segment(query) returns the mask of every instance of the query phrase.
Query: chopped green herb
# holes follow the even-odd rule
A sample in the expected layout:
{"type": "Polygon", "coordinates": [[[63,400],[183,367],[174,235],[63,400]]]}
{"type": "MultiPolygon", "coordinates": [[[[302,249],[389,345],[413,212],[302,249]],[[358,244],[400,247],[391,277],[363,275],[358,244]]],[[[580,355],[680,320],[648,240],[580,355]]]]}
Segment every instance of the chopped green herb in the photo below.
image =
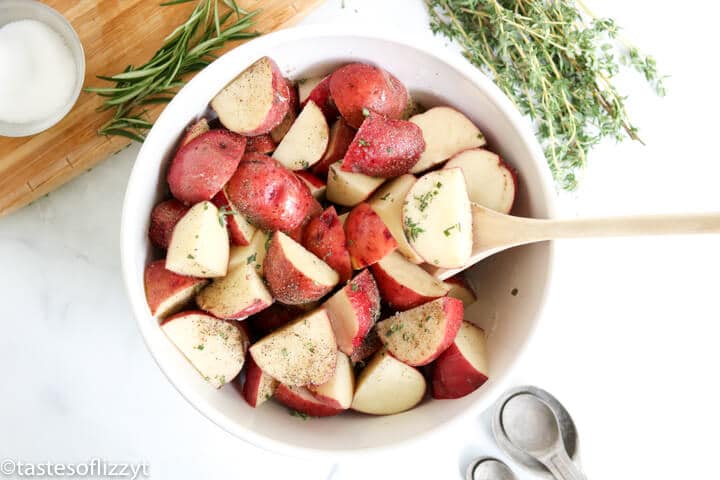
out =
{"type": "Polygon", "coordinates": [[[189,259],[195,259],[195,258],[192,254],[188,254],[187,257],[189,259]]]}
{"type": "Polygon", "coordinates": [[[435,186],[437,187],[435,188],[439,188],[438,189],[442,187],[443,184],[441,182],[437,182],[435,186]]]}
{"type": "Polygon", "coordinates": [[[307,420],[309,417],[306,413],[300,412],[296,410],[289,410],[289,414],[292,416],[300,418],[304,420],[307,420]]]}
{"type": "Polygon", "coordinates": [[[400,323],[396,323],[386,330],[386,336],[390,336],[403,328],[403,324],[400,323]]]}
{"type": "Polygon", "coordinates": [[[359,288],[357,284],[356,283],[352,283],[350,284],[351,290],[352,292],[356,292],[358,289],[359,288]]]}
{"type": "Polygon", "coordinates": [[[362,113],[364,117],[368,117],[370,115],[370,111],[366,108],[363,108],[362,111],[362,113]]]}
{"type": "Polygon", "coordinates": [[[380,198],[380,200],[386,201],[384,200],[386,200],[390,197],[391,193],[389,192],[387,193],[380,198]]]}
{"type": "Polygon", "coordinates": [[[403,341],[409,341],[412,337],[412,335],[407,332],[403,332],[402,337],[403,341]]]}
{"type": "Polygon", "coordinates": [[[204,205],[204,210],[208,210],[209,207],[207,202],[205,202],[204,205]]]}
{"type": "Polygon", "coordinates": [[[394,151],[393,148],[394,147],[389,146],[387,147],[386,148],[386,153],[390,154],[394,151]]]}
{"type": "Polygon", "coordinates": [[[367,141],[361,138],[358,140],[358,144],[363,147],[366,147],[370,145],[371,144],[367,141]]]}
{"type": "Polygon", "coordinates": [[[198,344],[195,348],[200,351],[204,350],[204,345],[202,344],[198,344]]]}
{"type": "Polygon", "coordinates": [[[314,345],[310,342],[306,342],[305,345],[305,346],[311,353],[315,353],[315,349],[314,345]]]}
{"type": "Polygon", "coordinates": [[[407,237],[412,241],[416,240],[420,234],[424,232],[425,230],[418,226],[416,222],[414,222],[411,218],[407,217],[405,219],[405,228],[404,230],[407,237]]]}
{"type": "Polygon", "coordinates": [[[265,400],[269,400],[271,398],[271,394],[266,393],[264,397],[265,397],[265,400]]]}
{"type": "Polygon", "coordinates": [[[305,169],[309,168],[309,162],[307,160],[303,160],[301,163],[302,168],[305,169]]]}
{"type": "Polygon", "coordinates": [[[272,237],[269,234],[266,238],[265,243],[265,250],[266,252],[269,251],[269,248],[271,240],[272,237]]]}
{"type": "Polygon", "coordinates": [[[251,264],[251,263],[256,261],[257,253],[253,253],[253,254],[247,257],[247,264],[251,264]]]}
{"type": "Polygon", "coordinates": [[[458,223],[456,224],[451,226],[442,231],[446,237],[449,237],[451,235],[451,231],[456,228],[460,231],[460,224],[458,223]]]}
{"type": "MultiPolygon", "coordinates": [[[[415,194],[414,198],[418,203],[418,207],[421,212],[425,211],[434,197],[438,195],[439,191],[434,189],[419,196],[415,194]]],[[[438,181],[438,185],[442,186],[438,181]]]]}
{"type": "Polygon", "coordinates": [[[288,357],[289,354],[287,348],[282,348],[281,352],[284,357],[288,357]]]}
{"type": "Polygon", "coordinates": [[[226,383],[226,379],[224,375],[220,375],[219,378],[217,375],[216,377],[219,382],[219,383],[224,384],[226,383]]]}

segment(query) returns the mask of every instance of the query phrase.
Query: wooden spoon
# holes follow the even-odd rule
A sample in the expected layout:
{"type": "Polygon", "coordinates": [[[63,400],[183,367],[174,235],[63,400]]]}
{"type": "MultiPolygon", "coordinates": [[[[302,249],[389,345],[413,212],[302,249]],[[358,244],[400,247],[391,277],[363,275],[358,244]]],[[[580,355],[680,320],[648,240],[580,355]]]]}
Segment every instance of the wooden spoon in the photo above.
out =
{"type": "Polygon", "coordinates": [[[611,237],[676,234],[697,234],[720,233],[720,213],[645,216],[585,219],[553,220],[517,217],[499,213],[476,204],[472,204],[473,222],[473,252],[470,260],[464,267],[449,269],[428,266],[428,271],[436,277],[444,280],[468,268],[486,258],[496,253],[512,247],[553,239],[611,237]]]}

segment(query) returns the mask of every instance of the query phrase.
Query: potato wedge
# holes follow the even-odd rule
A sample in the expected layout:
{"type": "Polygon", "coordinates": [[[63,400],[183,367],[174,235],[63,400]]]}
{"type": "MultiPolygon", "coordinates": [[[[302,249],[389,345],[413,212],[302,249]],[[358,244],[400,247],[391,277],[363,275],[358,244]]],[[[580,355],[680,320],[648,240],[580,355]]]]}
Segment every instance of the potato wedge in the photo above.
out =
{"type": "Polygon", "coordinates": [[[434,363],[432,369],[432,397],[438,399],[451,399],[460,398],[474,391],[485,383],[488,378],[488,365],[486,349],[486,339],[484,331],[480,328],[468,322],[463,322],[452,345],[440,355],[434,363]]]}
{"type": "Polygon", "coordinates": [[[243,396],[250,406],[257,408],[272,397],[278,385],[277,380],[268,375],[261,370],[254,361],[250,354],[246,359],[247,367],[242,392],[243,396]]]}
{"type": "Polygon", "coordinates": [[[207,284],[209,280],[180,275],[165,269],[165,260],[156,260],[146,266],[144,274],[144,282],[147,302],[152,315],[158,318],[163,318],[179,311],[193,300],[198,291],[207,284]]]}
{"type": "Polygon", "coordinates": [[[270,306],[273,302],[273,298],[264,283],[254,264],[246,263],[230,270],[225,277],[213,280],[213,282],[198,293],[196,300],[199,307],[203,310],[219,318],[242,320],[270,306]]]}
{"type": "Polygon", "coordinates": [[[397,310],[407,310],[443,296],[449,292],[449,286],[431,275],[421,267],[408,261],[403,255],[397,252],[392,252],[370,267],[382,297],[391,307],[397,310]]]}
{"type": "Polygon", "coordinates": [[[338,409],[345,410],[349,408],[352,402],[354,390],[355,377],[352,365],[348,356],[338,351],[336,365],[334,373],[331,379],[326,383],[319,385],[308,385],[307,389],[312,393],[314,397],[326,405],[338,409]]]}
{"type": "Polygon", "coordinates": [[[323,261],[339,274],[339,283],[343,283],[350,279],[352,272],[351,258],[346,245],[345,231],[336,214],[335,207],[331,206],[320,215],[311,220],[304,228],[302,244],[305,248],[323,261]]]}
{"type": "Polygon", "coordinates": [[[245,246],[249,244],[256,230],[255,226],[249,223],[245,216],[241,213],[238,210],[227,194],[226,187],[219,191],[211,201],[218,207],[220,214],[220,221],[226,225],[231,242],[235,245],[245,246]]]}
{"type": "Polygon", "coordinates": [[[373,177],[357,173],[346,172],[341,169],[341,162],[337,162],[329,167],[326,195],[328,201],[345,206],[354,206],[366,200],[386,179],[373,177]]]}
{"type": "Polygon", "coordinates": [[[304,170],[318,162],[322,157],[328,145],[329,131],[327,122],[321,110],[313,101],[309,101],[303,109],[275,150],[272,156],[284,166],[291,170],[304,170]]]}
{"type": "Polygon", "coordinates": [[[172,235],[173,230],[178,221],[186,214],[189,208],[176,199],[171,199],[159,203],[152,210],[150,219],[149,236],[152,243],[161,248],[167,249],[172,235]]]}
{"type": "Polygon", "coordinates": [[[326,180],[330,165],[343,159],[355,135],[355,130],[348,125],[343,118],[338,118],[332,125],[330,129],[328,145],[326,150],[320,161],[311,168],[313,174],[326,180]]]}
{"type": "Polygon", "coordinates": [[[404,232],[402,214],[403,205],[406,198],[407,194],[417,180],[413,175],[405,174],[390,181],[380,187],[370,198],[368,202],[374,210],[380,217],[392,234],[397,243],[398,251],[404,255],[410,262],[418,264],[424,261],[415,251],[410,244],[407,239],[404,232]]]}
{"type": "Polygon", "coordinates": [[[368,203],[361,203],[351,210],[344,225],[351,262],[354,269],[362,269],[379,261],[397,248],[397,242],[390,231],[379,216],[368,203]]]}

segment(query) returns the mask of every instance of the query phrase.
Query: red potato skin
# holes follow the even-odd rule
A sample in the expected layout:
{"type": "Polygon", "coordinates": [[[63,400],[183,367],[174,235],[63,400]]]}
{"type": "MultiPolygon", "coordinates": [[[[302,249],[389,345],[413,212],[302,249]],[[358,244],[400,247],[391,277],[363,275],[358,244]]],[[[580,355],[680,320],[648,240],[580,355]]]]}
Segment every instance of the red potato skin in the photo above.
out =
{"type": "Polygon", "coordinates": [[[443,297],[443,310],[447,320],[447,326],[445,331],[445,335],[438,347],[435,354],[430,358],[425,360],[424,365],[433,361],[437,358],[452,345],[464,318],[464,307],[462,301],[449,297],[443,297]]]}
{"type": "Polygon", "coordinates": [[[290,305],[296,305],[311,302],[321,298],[333,288],[318,284],[300,272],[285,255],[278,239],[278,232],[274,233],[271,239],[268,251],[263,264],[263,271],[267,285],[273,297],[279,302],[290,305]]]}
{"type": "Polygon", "coordinates": [[[363,109],[365,108],[394,119],[401,118],[408,102],[408,92],[399,80],[384,70],[377,67],[361,63],[352,63],[338,69],[331,74],[329,84],[330,94],[340,113],[352,128],[359,128],[364,120],[363,109]]]}
{"type": "Polygon", "coordinates": [[[245,375],[245,381],[242,388],[242,394],[248,404],[254,408],[256,408],[258,404],[259,387],[264,373],[257,365],[251,355],[247,355],[245,360],[247,365],[245,375]]]}
{"type": "Polygon", "coordinates": [[[246,153],[251,153],[253,152],[263,154],[267,154],[272,152],[276,149],[277,145],[270,134],[264,134],[252,137],[247,137],[246,153]]]}
{"type": "Polygon", "coordinates": [[[144,274],[144,282],[147,302],[153,316],[155,315],[160,304],[170,296],[181,290],[205,284],[207,280],[186,276],[180,275],[166,269],[165,266],[165,260],[158,260],[152,262],[146,266],[144,274]]]}
{"type": "Polygon", "coordinates": [[[181,147],[186,145],[199,136],[209,131],[210,129],[208,122],[205,118],[201,118],[194,123],[186,129],[184,136],[183,136],[179,145],[181,147]]]}
{"type": "Polygon", "coordinates": [[[436,399],[456,399],[465,396],[474,391],[481,386],[487,381],[488,377],[474,368],[462,354],[454,342],[435,361],[431,367],[431,379],[432,397],[436,399]]]}
{"type": "Polygon", "coordinates": [[[364,270],[345,286],[347,296],[355,311],[360,312],[358,316],[362,321],[358,326],[358,330],[352,342],[353,346],[353,352],[358,349],[380,316],[380,296],[376,282],[369,270],[364,270]]]}
{"type": "Polygon", "coordinates": [[[330,82],[330,76],[328,76],[315,86],[301,106],[304,107],[308,101],[313,101],[321,110],[328,121],[329,122],[335,119],[338,115],[338,111],[332,99],[329,86],[330,82]]]}
{"type": "Polygon", "coordinates": [[[355,348],[350,356],[350,359],[353,364],[366,361],[365,360],[373,355],[382,348],[383,345],[375,329],[371,328],[367,333],[365,337],[359,345],[355,348]]]}
{"type": "MultiPolygon", "coordinates": [[[[226,223],[231,242],[236,245],[244,246],[249,244],[250,239],[246,237],[240,229],[234,215],[230,214],[225,216],[226,223]]],[[[234,211],[236,209],[229,199],[225,190],[223,189],[213,197],[212,202],[219,209],[224,207],[230,211],[234,211]]]]}
{"type": "Polygon", "coordinates": [[[326,263],[339,274],[339,283],[344,283],[351,278],[352,272],[351,260],[346,244],[346,239],[343,226],[340,222],[334,206],[331,206],[319,215],[311,220],[304,229],[303,234],[302,245],[326,263]]]}
{"type": "Polygon", "coordinates": [[[368,203],[364,202],[351,209],[344,225],[348,248],[353,268],[360,269],[375,264],[389,253],[397,248],[397,242],[382,220],[368,203]]]}
{"type": "Polygon", "coordinates": [[[315,188],[321,188],[326,186],[325,182],[311,173],[305,170],[295,171],[295,174],[303,179],[310,184],[315,188]]]}
{"type": "Polygon", "coordinates": [[[343,409],[335,408],[315,399],[311,400],[307,400],[300,397],[284,384],[279,384],[275,392],[274,397],[282,404],[298,412],[315,417],[325,417],[337,415],[343,412],[343,409]]]}
{"type": "Polygon", "coordinates": [[[348,149],[342,164],[342,170],[350,172],[359,173],[375,177],[392,178],[408,173],[417,162],[426,148],[421,129],[411,121],[387,119],[372,112],[363,122],[348,149]]]}
{"type": "Polygon", "coordinates": [[[260,154],[252,153],[245,156],[227,185],[228,197],[237,208],[251,223],[264,230],[271,231],[291,231],[300,225],[305,219],[314,200],[307,186],[292,172],[270,157],[260,154]]]}
{"type": "Polygon", "coordinates": [[[305,229],[309,223],[311,221],[318,216],[323,212],[323,208],[321,204],[313,197],[308,213],[302,223],[297,227],[291,231],[287,232],[288,236],[289,236],[298,243],[302,244],[303,240],[303,236],[305,229]]]}
{"type": "Polygon", "coordinates": [[[172,233],[175,226],[178,222],[187,212],[189,208],[176,199],[171,199],[159,203],[153,209],[151,213],[149,230],[148,234],[152,244],[167,250],[172,233]]]}
{"type": "Polygon", "coordinates": [[[320,161],[311,167],[312,173],[323,179],[327,179],[328,172],[331,165],[342,159],[345,155],[355,135],[355,130],[347,124],[343,118],[338,118],[331,128],[329,134],[328,146],[323,156],[320,161]]]}
{"type": "Polygon", "coordinates": [[[172,160],[167,177],[167,181],[174,197],[186,204],[193,204],[203,201],[211,200],[222,188],[234,173],[244,153],[246,145],[246,138],[226,130],[210,130],[179,149],[172,160]]]}
{"type": "Polygon", "coordinates": [[[268,58],[270,64],[272,69],[272,89],[275,94],[273,98],[273,103],[264,121],[253,130],[242,133],[245,135],[252,136],[267,134],[282,122],[290,109],[294,90],[289,82],[283,76],[277,65],[273,60],[268,58]]]}
{"type": "Polygon", "coordinates": [[[375,278],[382,297],[393,309],[401,311],[407,310],[431,301],[440,297],[430,297],[421,295],[400,283],[381,267],[380,263],[375,263],[370,267],[373,275],[375,278]]]}
{"type": "Polygon", "coordinates": [[[301,308],[289,305],[284,305],[275,303],[266,309],[259,312],[246,320],[249,325],[249,330],[253,333],[253,338],[257,339],[261,338],[283,326],[289,322],[305,313],[301,308]]]}

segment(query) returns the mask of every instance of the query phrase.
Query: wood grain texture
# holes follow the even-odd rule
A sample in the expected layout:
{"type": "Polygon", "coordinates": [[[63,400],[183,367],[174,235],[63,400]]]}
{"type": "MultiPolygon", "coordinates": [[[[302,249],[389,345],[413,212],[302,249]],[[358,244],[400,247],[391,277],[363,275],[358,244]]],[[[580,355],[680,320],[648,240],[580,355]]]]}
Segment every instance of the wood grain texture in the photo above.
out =
{"type": "MultiPolygon", "coordinates": [[[[0,137],[0,216],[7,214],[50,192],[129,144],[129,139],[98,136],[96,132],[111,116],[111,112],[96,112],[101,100],[95,95],[83,92],[69,115],[51,129],[31,137],[17,138],[0,137]]],[[[86,63],[85,87],[105,85],[94,77],[99,74],[113,74],[121,71],[129,64],[140,65],[150,58],[161,44],[163,38],[188,16],[195,3],[164,7],[159,6],[160,0],[46,0],[47,4],[65,15],[77,31],[85,49],[86,63]]],[[[320,4],[323,0],[237,0],[238,5],[248,10],[262,9],[252,30],[266,33],[291,25],[320,4]]],[[[163,106],[156,106],[149,115],[155,119],[163,106]]],[[[238,46],[238,41],[226,46],[226,50],[238,46]]]]}

